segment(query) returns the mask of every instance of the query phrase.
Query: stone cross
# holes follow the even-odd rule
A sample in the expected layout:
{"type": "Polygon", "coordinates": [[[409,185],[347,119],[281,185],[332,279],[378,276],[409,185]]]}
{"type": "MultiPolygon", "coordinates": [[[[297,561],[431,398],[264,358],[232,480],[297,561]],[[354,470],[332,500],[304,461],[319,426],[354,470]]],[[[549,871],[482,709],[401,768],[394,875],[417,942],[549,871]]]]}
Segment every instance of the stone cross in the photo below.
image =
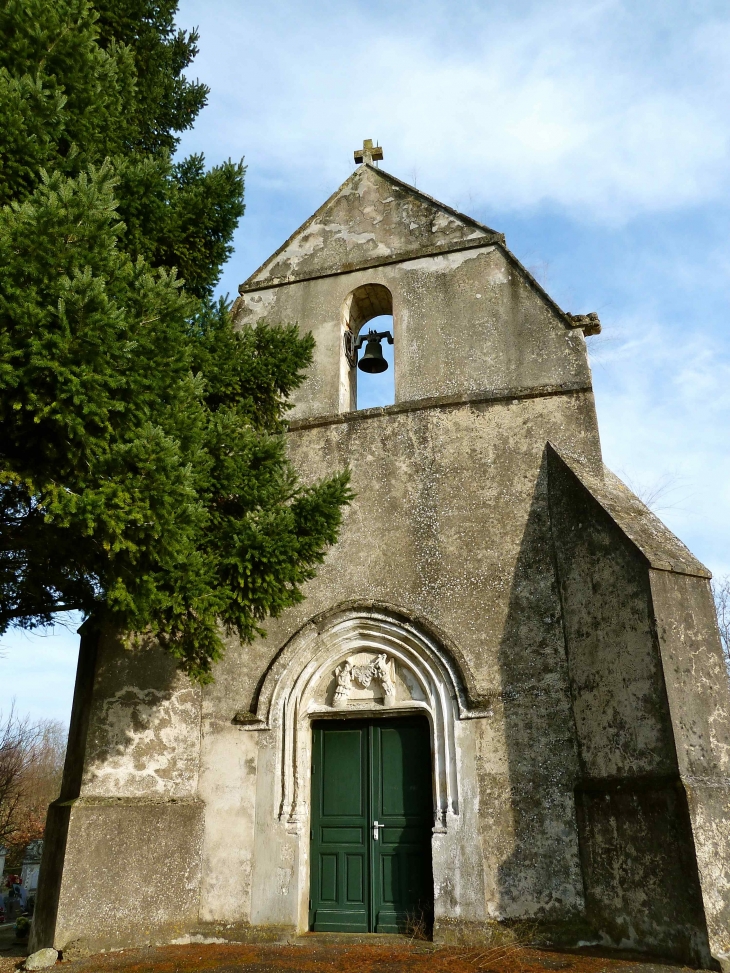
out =
{"type": "Polygon", "coordinates": [[[383,149],[379,146],[374,147],[372,139],[364,139],[362,149],[355,150],[354,155],[354,159],[356,163],[371,163],[383,160],[383,149]]]}

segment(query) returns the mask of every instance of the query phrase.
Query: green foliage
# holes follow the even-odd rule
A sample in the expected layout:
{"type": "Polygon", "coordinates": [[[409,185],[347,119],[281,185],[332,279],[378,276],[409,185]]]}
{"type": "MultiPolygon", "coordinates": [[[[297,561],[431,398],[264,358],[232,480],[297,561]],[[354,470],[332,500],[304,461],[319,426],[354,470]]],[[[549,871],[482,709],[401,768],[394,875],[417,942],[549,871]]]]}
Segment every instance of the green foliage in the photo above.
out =
{"type": "Polygon", "coordinates": [[[232,253],[231,238],[243,211],[243,165],[227,162],[206,172],[203,156],[192,156],[174,165],[165,151],[155,157],[145,157],[138,162],[135,155],[118,165],[120,213],[124,223],[123,245],[133,256],[142,256],[156,266],[176,267],[184,280],[187,292],[202,298],[209,297],[220,276],[220,268],[232,253]]]}
{"type": "Polygon", "coordinates": [[[188,82],[181,73],[195,54],[196,35],[172,29],[176,4],[131,0],[93,6],[86,0],[2,0],[0,7],[0,164],[0,205],[24,199],[39,184],[41,169],[74,177],[110,158],[119,177],[117,196],[122,229],[120,242],[133,257],[142,256],[154,266],[176,267],[190,295],[209,298],[219,278],[221,266],[231,254],[231,237],[243,210],[243,165],[229,161],[206,171],[202,156],[193,156],[175,164],[170,156],[179,141],[174,132],[189,128],[208,95],[204,85],[188,82]]]}
{"type": "Polygon", "coordinates": [[[134,63],[131,50],[114,45],[106,52],[96,44],[95,14],[86,0],[64,0],[56,4],[43,0],[4,0],[0,8],[0,116],[0,205],[22,198],[38,184],[41,168],[75,175],[90,163],[124,152],[133,137],[134,127],[124,109],[134,98],[134,63]]]}
{"type": "Polygon", "coordinates": [[[157,638],[192,676],[205,681],[222,649],[222,627],[249,640],[262,630],[262,621],[296,602],[336,535],[349,490],[345,473],[308,489],[300,485],[284,454],[286,396],[300,384],[314,344],[293,326],[277,325],[234,332],[226,304],[210,299],[243,206],[243,167],[229,162],[206,172],[202,156],[172,162],[177,132],[189,126],[205,100],[206,89],[181,75],[194,54],[196,37],[173,29],[174,6],[131,0],[93,7],[85,0],[6,0],[0,11],[0,29],[7,41],[0,55],[0,358],[0,632],[13,623],[29,627],[48,624],[59,609],[78,608],[93,620],[157,638]]]}
{"type": "Polygon", "coordinates": [[[135,52],[137,100],[138,138],[142,150],[153,153],[161,148],[172,152],[179,142],[174,133],[191,128],[195,118],[206,102],[208,87],[198,82],[190,82],[182,73],[192,62],[197,53],[198,31],[187,32],[176,28],[174,22],[178,0],[96,0],[94,7],[98,14],[99,44],[106,51],[121,43],[130,46],[135,52]]]}

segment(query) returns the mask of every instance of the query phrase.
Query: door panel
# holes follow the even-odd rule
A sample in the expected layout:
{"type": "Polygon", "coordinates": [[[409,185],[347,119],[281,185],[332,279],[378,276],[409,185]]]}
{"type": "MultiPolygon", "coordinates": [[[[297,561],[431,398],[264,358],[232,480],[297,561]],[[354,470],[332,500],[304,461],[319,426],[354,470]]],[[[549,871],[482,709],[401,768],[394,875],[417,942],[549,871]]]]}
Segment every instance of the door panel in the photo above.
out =
{"type": "Polygon", "coordinates": [[[375,721],[371,729],[371,787],[373,798],[372,817],[383,825],[378,840],[372,842],[373,870],[373,909],[372,928],[378,932],[403,932],[409,920],[420,917],[430,926],[433,910],[433,891],[431,861],[431,841],[433,818],[430,743],[430,735],[425,718],[391,721],[375,721]]]}
{"type": "Polygon", "coordinates": [[[364,867],[365,861],[363,856],[359,855],[348,855],[346,860],[347,862],[347,901],[352,903],[365,904],[365,880],[364,867]]]}
{"type": "Polygon", "coordinates": [[[366,803],[365,780],[363,776],[366,753],[363,747],[363,727],[331,730],[323,734],[322,761],[323,767],[322,806],[323,817],[338,816],[363,816],[366,812],[366,803]]]}
{"type": "Polygon", "coordinates": [[[313,734],[312,799],[310,928],[321,931],[369,931],[369,913],[367,879],[368,853],[368,726],[365,722],[353,722],[315,726],[313,734]]]}
{"type": "Polygon", "coordinates": [[[320,856],[321,896],[322,901],[330,903],[336,902],[337,896],[337,854],[324,854],[320,856]]]}
{"type": "Polygon", "coordinates": [[[428,923],[432,917],[433,895],[431,862],[432,804],[430,737],[427,721],[421,717],[376,721],[331,721],[314,724],[313,734],[310,928],[321,931],[402,932],[410,916],[423,916],[428,923]],[[382,825],[375,840],[373,824],[376,819],[382,825]]]}

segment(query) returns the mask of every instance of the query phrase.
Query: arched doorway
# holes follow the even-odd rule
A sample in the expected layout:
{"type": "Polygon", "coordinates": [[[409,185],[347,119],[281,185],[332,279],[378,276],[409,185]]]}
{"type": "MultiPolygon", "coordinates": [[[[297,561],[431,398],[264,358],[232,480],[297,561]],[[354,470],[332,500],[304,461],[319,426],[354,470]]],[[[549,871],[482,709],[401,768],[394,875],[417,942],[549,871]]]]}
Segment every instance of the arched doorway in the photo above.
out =
{"type": "MultiPolygon", "coordinates": [[[[402,718],[420,718],[428,731],[427,759],[430,791],[430,840],[434,921],[438,922],[449,903],[438,890],[450,887],[455,862],[468,852],[463,842],[473,842],[464,830],[459,795],[464,750],[457,748],[457,727],[463,739],[462,722],[478,712],[469,707],[460,662],[435,634],[393,606],[351,602],[314,617],[300,628],[272,661],[261,686],[255,711],[246,714],[246,728],[264,733],[258,757],[256,835],[256,861],[253,884],[252,923],[287,921],[296,900],[296,926],[301,933],[310,928],[312,845],[313,726],[329,721],[375,721],[379,726],[394,725],[391,721],[402,718]],[[374,679],[361,678],[372,667],[374,679]],[[272,868],[281,881],[272,884],[272,868]]],[[[379,818],[372,815],[366,824],[371,827],[379,818]]]]}

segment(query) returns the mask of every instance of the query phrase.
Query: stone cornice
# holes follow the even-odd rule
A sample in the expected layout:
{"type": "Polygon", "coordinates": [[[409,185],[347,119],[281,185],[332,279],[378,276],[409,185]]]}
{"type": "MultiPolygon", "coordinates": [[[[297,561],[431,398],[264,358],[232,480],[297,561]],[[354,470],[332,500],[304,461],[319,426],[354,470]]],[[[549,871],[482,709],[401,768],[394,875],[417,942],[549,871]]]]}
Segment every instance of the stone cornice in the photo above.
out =
{"type": "Polygon", "coordinates": [[[315,273],[292,274],[286,277],[269,279],[264,281],[241,284],[238,289],[239,294],[243,294],[272,289],[298,283],[349,274],[384,266],[402,263],[427,257],[444,255],[467,250],[488,248],[498,244],[504,245],[505,239],[502,234],[494,233],[491,237],[486,235],[467,241],[460,241],[449,246],[420,247],[416,250],[402,252],[385,257],[376,257],[370,260],[360,261],[356,264],[344,264],[329,271],[319,271],[315,273]]]}
{"type": "Polygon", "coordinates": [[[292,419],[288,424],[288,429],[292,432],[315,427],[363,421],[379,417],[438,408],[456,407],[468,404],[498,402],[512,399],[517,400],[559,395],[571,395],[592,392],[592,386],[583,382],[575,382],[552,385],[479,391],[449,396],[439,396],[412,400],[388,406],[335,414],[329,414],[299,419],[292,419]]]}

